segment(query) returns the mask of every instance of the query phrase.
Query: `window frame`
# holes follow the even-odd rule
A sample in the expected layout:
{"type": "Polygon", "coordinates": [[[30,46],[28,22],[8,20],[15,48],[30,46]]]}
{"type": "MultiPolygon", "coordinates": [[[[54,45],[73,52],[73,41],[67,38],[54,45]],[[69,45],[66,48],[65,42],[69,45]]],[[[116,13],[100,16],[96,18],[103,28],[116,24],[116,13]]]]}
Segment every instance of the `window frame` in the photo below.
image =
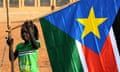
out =
{"type": "Polygon", "coordinates": [[[8,4],[9,8],[19,8],[20,4],[20,0],[14,0],[19,2],[17,3],[19,4],[14,4],[14,2],[12,6],[10,3],[10,0],[8,0],[8,4]],[[16,5],[17,5],[17,6],[16,7],[16,5]]]}
{"type": "MultiPolygon", "coordinates": [[[[68,0],[68,2],[69,3],[64,3],[60,5],[61,4],[57,4],[57,0],[56,1],[55,5],[56,3],[56,7],[60,7],[70,3],[70,0],[68,0]]],[[[65,1],[66,2],[66,0],[62,0],[65,1]]]]}
{"type": "MultiPolygon", "coordinates": [[[[19,2],[17,7],[11,6],[10,7],[9,1],[11,0],[8,0],[8,8],[42,8],[42,9],[46,8],[44,9],[51,8],[51,6],[54,6],[54,8],[58,8],[57,9],[66,5],[65,3],[65,5],[57,6],[56,4],[56,0],[50,0],[50,6],[41,6],[40,4],[40,0],[34,0],[34,6],[25,6],[24,1],[25,0],[18,0],[18,2],[19,2]]],[[[0,6],[0,8],[6,8],[6,0],[3,0],[3,4],[4,5],[0,6]]],[[[76,1],[79,1],[77,0],[69,0],[68,4],[69,3],[72,3],[76,1]]]]}
{"type": "Polygon", "coordinates": [[[24,7],[35,7],[36,5],[36,1],[38,0],[33,0],[34,4],[33,2],[33,5],[25,5],[25,0],[23,0],[24,7]]]}
{"type": "Polygon", "coordinates": [[[0,0],[2,1],[0,7],[0,8],[4,6],[4,0],[0,0]]]}

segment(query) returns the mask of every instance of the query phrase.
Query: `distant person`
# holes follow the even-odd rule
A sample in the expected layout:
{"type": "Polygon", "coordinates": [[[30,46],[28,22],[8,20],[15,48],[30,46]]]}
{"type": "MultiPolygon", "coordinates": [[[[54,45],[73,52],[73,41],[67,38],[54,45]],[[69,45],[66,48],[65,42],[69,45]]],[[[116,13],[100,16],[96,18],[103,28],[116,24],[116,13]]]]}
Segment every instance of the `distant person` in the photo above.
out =
{"type": "MultiPolygon", "coordinates": [[[[38,58],[38,49],[40,46],[40,40],[39,42],[38,37],[39,33],[38,35],[38,30],[36,26],[34,25],[32,21],[28,21],[24,22],[24,23],[21,28],[21,37],[24,41],[25,42],[21,42],[17,44],[16,49],[14,53],[14,60],[18,57],[19,66],[20,72],[39,72],[38,65],[37,66],[38,62],[37,64],[38,58]]],[[[10,39],[8,38],[7,42],[9,46],[12,45],[13,45],[13,39],[10,39]]],[[[12,58],[11,57],[9,53],[9,56],[10,62],[12,58]]],[[[10,54],[10,50],[9,48],[9,52],[10,54]]]]}

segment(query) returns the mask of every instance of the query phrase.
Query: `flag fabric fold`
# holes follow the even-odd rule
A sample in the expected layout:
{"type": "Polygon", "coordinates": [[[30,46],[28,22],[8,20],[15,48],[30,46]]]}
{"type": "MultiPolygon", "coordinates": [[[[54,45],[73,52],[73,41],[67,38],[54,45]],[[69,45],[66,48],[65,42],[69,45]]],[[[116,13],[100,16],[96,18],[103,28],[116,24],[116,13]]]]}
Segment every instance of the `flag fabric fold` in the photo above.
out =
{"type": "Polygon", "coordinates": [[[120,44],[119,46],[120,42],[120,7],[119,10],[114,21],[113,25],[113,29],[115,36],[115,37],[117,44],[119,52],[120,55],[120,44]]]}
{"type": "Polygon", "coordinates": [[[119,6],[119,0],[81,0],[77,2],[73,4],[72,4],[65,8],[39,19],[43,32],[46,45],[52,68],[53,72],[98,72],[119,72],[119,66],[114,53],[113,48],[112,40],[109,33],[115,18],[118,12],[119,6]]]}

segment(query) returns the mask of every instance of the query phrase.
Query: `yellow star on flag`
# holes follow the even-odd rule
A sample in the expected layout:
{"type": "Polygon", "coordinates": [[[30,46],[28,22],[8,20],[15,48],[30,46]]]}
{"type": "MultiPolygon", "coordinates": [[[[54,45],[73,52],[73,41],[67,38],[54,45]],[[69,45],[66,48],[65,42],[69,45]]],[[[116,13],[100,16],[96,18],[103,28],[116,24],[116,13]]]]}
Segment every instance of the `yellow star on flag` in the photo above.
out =
{"type": "Polygon", "coordinates": [[[85,26],[84,30],[81,37],[82,39],[91,32],[96,36],[99,38],[100,38],[100,34],[98,28],[98,26],[104,22],[107,18],[96,18],[94,14],[94,11],[93,6],[90,11],[90,13],[88,17],[89,18],[78,18],[77,21],[81,24],[85,26]]]}

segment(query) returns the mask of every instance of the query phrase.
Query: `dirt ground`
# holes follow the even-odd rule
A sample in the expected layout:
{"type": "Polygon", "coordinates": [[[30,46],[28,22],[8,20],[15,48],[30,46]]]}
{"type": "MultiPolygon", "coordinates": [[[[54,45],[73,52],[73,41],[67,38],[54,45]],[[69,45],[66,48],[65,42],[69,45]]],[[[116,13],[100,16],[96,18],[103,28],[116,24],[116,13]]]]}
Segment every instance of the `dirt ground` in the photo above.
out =
{"type": "MultiPolygon", "coordinates": [[[[0,65],[1,65],[3,57],[3,52],[4,54],[5,53],[4,58],[3,64],[0,68],[0,71],[3,72],[11,72],[11,66],[8,56],[8,48],[9,50],[8,46],[7,46],[5,41],[6,41],[5,37],[7,37],[8,33],[7,35],[6,29],[7,31],[6,23],[0,23],[0,65]],[[6,47],[6,51],[4,52],[4,50],[6,47]]],[[[37,21],[35,22],[34,22],[37,26],[39,30],[39,37],[41,38],[39,38],[41,42],[41,48],[39,48],[39,52],[38,65],[40,72],[52,72],[52,71],[49,60],[45,45],[44,40],[42,33],[42,31],[40,27],[40,25],[37,21]]],[[[13,40],[14,38],[14,45],[13,50],[15,50],[15,48],[16,44],[22,41],[20,35],[20,27],[18,28],[13,30],[11,35],[12,35],[13,40]]],[[[14,72],[19,72],[18,64],[18,60],[17,59],[14,63],[14,72]]],[[[15,22],[17,23],[10,23],[11,28],[13,28],[22,24],[24,22],[18,22],[20,23],[15,22]]]]}

